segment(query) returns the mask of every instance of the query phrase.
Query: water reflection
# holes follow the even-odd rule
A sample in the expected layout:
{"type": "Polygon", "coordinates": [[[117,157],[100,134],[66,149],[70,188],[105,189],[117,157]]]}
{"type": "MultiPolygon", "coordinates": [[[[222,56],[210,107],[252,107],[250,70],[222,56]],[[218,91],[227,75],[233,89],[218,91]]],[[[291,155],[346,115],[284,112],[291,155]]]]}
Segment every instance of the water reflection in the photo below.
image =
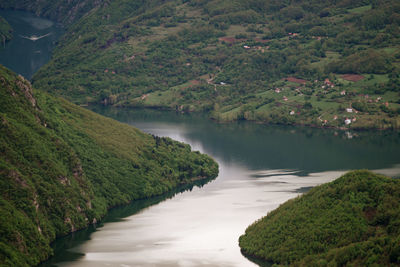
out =
{"type": "Polygon", "coordinates": [[[52,50],[55,46],[56,42],[63,33],[64,31],[60,25],[56,24],[49,20],[40,18],[29,12],[10,10],[0,10],[0,15],[6,19],[13,28],[13,39],[4,46],[0,48],[0,63],[5,66],[29,79],[42,66],[50,60],[52,50]]]}
{"type": "Polygon", "coordinates": [[[147,199],[137,200],[128,205],[118,207],[111,209],[103,219],[102,221],[95,225],[92,225],[85,229],[73,233],[67,236],[60,238],[51,245],[54,251],[54,256],[47,261],[41,264],[42,267],[57,266],[57,263],[69,261],[77,261],[85,256],[85,254],[75,249],[91,239],[92,233],[101,229],[106,224],[113,223],[124,222],[126,218],[139,212],[143,212],[147,208],[155,205],[165,200],[170,199],[180,193],[187,191],[192,191],[195,186],[201,188],[210,181],[204,180],[206,181],[197,181],[192,185],[188,185],[182,186],[165,194],[147,199]]]}
{"type": "Polygon", "coordinates": [[[147,202],[143,205],[134,203],[126,208],[129,212],[117,216],[95,231],[90,231],[81,239],[70,242],[71,246],[58,251],[57,256],[68,252],[68,256],[52,262],[60,266],[256,266],[242,255],[238,246],[238,239],[248,225],[265,215],[285,201],[302,193],[319,184],[328,182],[340,176],[346,169],[367,168],[379,169],[378,172],[389,172],[395,176],[400,174],[399,166],[395,164],[400,162],[398,133],[385,132],[353,134],[353,138],[348,139],[346,133],[325,130],[279,127],[242,123],[222,125],[213,123],[200,116],[181,116],[150,111],[132,111],[100,108],[96,111],[136,126],[145,131],[162,136],[168,136],[191,144],[193,148],[210,154],[217,159],[220,166],[220,173],[217,179],[199,188],[194,188],[189,192],[183,192],[166,201],[147,202]]]}
{"type": "Polygon", "coordinates": [[[204,151],[226,162],[241,164],[252,170],[265,169],[289,169],[302,171],[297,175],[308,175],[309,173],[334,170],[345,170],[366,168],[371,169],[390,168],[400,162],[400,134],[395,132],[357,132],[351,133],[352,138],[348,138],[349,132],[327,129],[316,129],[301,127],[293,127],[271,126],[242,122],[227,124],[210,123],[208,119],[197,115],[183,116],[172,113],[168,114],[155,111],[143,112],[139,110],[130,110],[96,107],[94,111],[133,125],[146,131],[162,135],[169,135],[173,132],[178,134],[175,138],[193,144],[202,144],[204,151]]]}
{"type": "Polygon", "coordinates": [[[297,195],[296,190],[329,181],[341,173],[325,173],[307,177],[301,177],[291,174],[249,180],[253,173],[234,166],[222,165],[219,180],[206,185],[201,189],[195,188],[190,192],[182,193],[167,201],[161,202],[122,220],[107,224],[90,235],[90,241],[78,244],[69,250],[82,255],[79,259],[75,258],[59,264],[59,266],[254,266],[254,264],[243,257],[237,244],[238,237],[250,223],[261,217],[284,201],[297,195]]]}

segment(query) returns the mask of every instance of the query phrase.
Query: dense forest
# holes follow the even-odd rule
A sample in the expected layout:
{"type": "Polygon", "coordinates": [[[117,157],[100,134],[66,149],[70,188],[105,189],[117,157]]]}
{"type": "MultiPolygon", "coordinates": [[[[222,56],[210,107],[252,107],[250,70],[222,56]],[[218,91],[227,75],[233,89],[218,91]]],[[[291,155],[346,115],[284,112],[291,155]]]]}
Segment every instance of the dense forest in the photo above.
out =
{"type": "MultiPolygon", "coordinates": [[[[145,134],[132,127],[103,117],[77,106],[95,104],[175,110],[179,112],[203,112],[216,121],[246,120],[267,123],[362,129],[400,129],[400,2],[396,0],[163,0],[0,0],[0,8],[27,10],[62,23],[67,32],[58,42],[51,60],[35,74],[32,80],[35,90],[27,80],[0,66],[0,265],[32,266],[46,259],[52,254],[50,241],[99,221],[111,207],[158,195],[197,181],[206,182],[218,175],[218,166],[211,158],[198,152],[192,152],[190,146],[170,139],[145,134]]],[[[281,265],[321,266],[336,265],[400,265],[400,208],[400,180],[391,179],[365,171],[354,171],[331,183],[319,186],[307,193],[282,205],[249,227],[239,241],[244,255],[281,265]]],[[[12,28],[0,17],[0,41],[4,43],[11,38],[12,28]]]]}
{"type": "Polygon", "coordinates": [[[49,257],[52,253],[49,243],[57,237],[62,236],[96,222],[103,217],[109,208],[135,200],[162,194],[180,186],[190,185],[197,181],[205,182],[218,176],[218,165],[211,158],[198,152],[191,152],[190,146],[170,139],[145,134],[132,127],[101,116],[70,103],[62,99],[55,98],[39,90],[33,90],[29,82],[25,79],[0,66],[0,265],[17,266],[30,266],[35,265],[49,257]]]}
{"type": "Polygon", "coordinates": [[[78,104],[101,103],[108,105],[170,109],[186,112],[207,112],[211,118],[219,121],[250,120],[267,123],[300,124],[322,127],[371,128],[400,128],[400,71],[399,67],[400,23],[400,3],[396,0],[319,1],[315,0],[287,1],[265,0],[216,0],[86,1],[80,6],[77,1],[39,1],[40,5],[27,6],[27,1],[3,1],[0,6],[4,7],[25,8],[50,17],[67,7],[77,16],[59,18],[67,26],[67,34],[60,40],[52,60],[33,77],[33,84],[64,97],[78,104]]]}
{"type": "Polygon", "coordinates": [[[288,201],[249,227],[244,235],[240,237],[239,244],[244,254],[255,258],[285,266],[400,266],[400,208],[398,204],[400,200],[400,181],[372,173],[368,171],[354,171],[346,174],[334,181],[314,188],[306,194],[288,201]]]}

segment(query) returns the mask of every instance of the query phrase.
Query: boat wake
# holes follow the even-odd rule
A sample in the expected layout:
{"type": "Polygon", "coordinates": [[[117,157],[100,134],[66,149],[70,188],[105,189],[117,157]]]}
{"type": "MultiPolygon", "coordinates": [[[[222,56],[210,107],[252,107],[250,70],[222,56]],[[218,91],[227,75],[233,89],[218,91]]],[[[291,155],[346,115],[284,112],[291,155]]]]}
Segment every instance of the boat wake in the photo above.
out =
{"type": "Polygon", "coordinates": [[[26,36],[20,35],[21,37],[32,41],[36,41],[43,38],[48,36],[51,35],[51,31],[50,33],[40,36],[33,35],[31,36],[26,36]]]}

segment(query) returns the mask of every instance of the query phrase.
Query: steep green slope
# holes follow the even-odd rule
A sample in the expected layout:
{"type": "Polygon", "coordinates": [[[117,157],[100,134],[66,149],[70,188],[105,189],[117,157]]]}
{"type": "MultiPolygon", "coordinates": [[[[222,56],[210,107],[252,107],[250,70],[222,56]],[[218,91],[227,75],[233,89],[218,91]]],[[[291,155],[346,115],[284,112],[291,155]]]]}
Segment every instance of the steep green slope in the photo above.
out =
{"type": "Polygon", "coordinates": [[[261,0],[197,0],[137,1],[117,0],[92,10],[78,22],[72,25],[56,50],[52,61],[34,76],[33,83],[49,91],[66,97],[76,103],[100,102],[113,105],[133,106],[208,112],[215,120],[228,121],[243,119],[268,123],[301,124],[328,127],[377,128],[400,128],[400,53],[400,3],[395,0],[324,1],[314,0],[289,1],[261,0]]]}
{"type": "Polygon", "coordinates": [[[196,152],[191,152],[190,146],[165,138],[161,138],[143,133],[132,127],[101,116],[76,106],[64,100],[54,98],[37,90],[33,91],[28,81],[0,66],[0,235],[0,265],[24,266],[34,265],[50,256],[52,252],[48,244],[56,238],[84,227],[100,219],[110,207],[126,203],[133,200],[162,194],[181,185],[190,184],[194,181],[215,178],[218,172],[218,166],[210,157],[196,152]]]}
{"type": "Polygon", "coordinates": [[[0,41],[2,46],[8,41],[12,39],[12,28],[9,24],[4,18],[0,16],[0,41]]]}
{"type": "Polygon", "coordinates": [[[295,199],[288,201],[249,227],[244,235],[240,237],[239,244],[244,254],[252,256],[281,265],[304,266],[400,266],[400,208],[398,204],[400,200],[400,181],[371,173],[367,171],[354,171],[346,174],[333,182],[316,187],[309,192],[295,199]]]}

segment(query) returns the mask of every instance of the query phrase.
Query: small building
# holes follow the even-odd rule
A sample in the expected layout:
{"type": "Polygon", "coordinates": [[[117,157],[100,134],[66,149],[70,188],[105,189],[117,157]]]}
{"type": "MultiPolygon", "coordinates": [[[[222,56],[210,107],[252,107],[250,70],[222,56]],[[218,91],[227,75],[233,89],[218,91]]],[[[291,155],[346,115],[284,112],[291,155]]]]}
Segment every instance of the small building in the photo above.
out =
{"type": "Polygon", "coordinates": [[[275,88],[275,92],[278,93],[282,92],[281,91],[281,89],[279,88],[275,88]]]}
{"type": "Polygon", "coordinates": [[[344,122],[345,124],[346,125],[352,124],[350,123],[353,121],[348,118],[346,118],[344,122]]]}
{"type": "Polygon", "coordinates": [[[353,113],[353,109],[351,108],[346,108],[346,112],[351,113],[353,113]]]}
{"type": "Polygon", "coordinates": [[[341,94],[342,96],[346,95],[346,91],[344,90],[340,92],[340,96],[341,94]]]}
{"type": "Polygon", "coordinates": [[[329,87],[333,88],[335,85],[327,78],[324,80],[324,84],[329,87]]]}
{"type": "Polygon", "coordinates": [[[294,115],[295,113],[295,111],[293,109],[291,112],[290,110],[290,115],[294,115]]]}
{"type": "Polygon", "coordinates": [[[250,49],[252,47],[245,45],[244,44],[243,48],[248,49],[250,49]]]}

